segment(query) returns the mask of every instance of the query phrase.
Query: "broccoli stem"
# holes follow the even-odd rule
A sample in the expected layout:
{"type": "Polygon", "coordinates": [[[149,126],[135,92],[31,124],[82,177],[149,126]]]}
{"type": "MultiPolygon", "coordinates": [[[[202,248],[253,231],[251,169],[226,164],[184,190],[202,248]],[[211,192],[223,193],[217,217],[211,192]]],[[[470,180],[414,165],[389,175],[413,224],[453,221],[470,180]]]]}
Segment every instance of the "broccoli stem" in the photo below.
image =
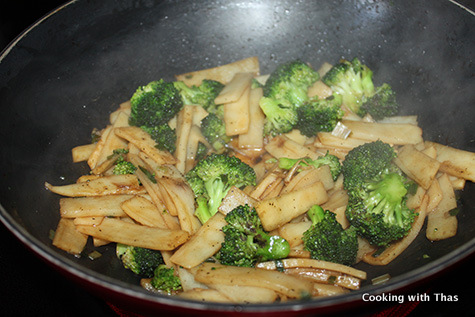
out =
{"type": "Polygon", "coordinates": [[[262,247],[257,250],[257,254],[262,257],[260,258],[264,261],[276,259],[281,259],[287,257],[290,251],[290,247],[288,242],[283,238],[279,236],[270,236],[266,234],[261,236],[266,239],[266,244],[262,247]]]}
{"type": "Polygon", "coordinates": [[[205,196],[201,196],[196,199],[197,204],[197,208],[196,209],[195,214],[201,222],[202,223],[204,223],[212,217],[212,215],[209,209],[208,202],[208,201],[205,196]]]}
{"type": "Polygon", "coordinates": [[[204,184],[208,197],[202,196],[196,198],[197,208],[195,214],[202,223],[204,223],[217,213],[223,199],[226,195],[230,188],[219,178],[204,182],[204,184]]]}
{"type": "Polygon", "coordinates": [[[386,221],[390,222],[394,222],[401,226],[403,225],[402,212],[400,207],[403,199],[407,193],[407,190],[398,173],[391,173],[386,175],[385,175],[381,181],[367,185],[367,189],[371,191],[365,201],[365,206],[373,213],[383,213],[386,221]]]}
{"type": "Polygon", "coordinates": [[[223,199],[226,195],[229,189],[221,179],[222,178],[218,178],[205,182],[205,188],[209,196],[208,205],[209,213],[213,216],[217,212],[220,205],[223,199]]]}
{"type": "Polygon", "coordinates": [[[337,179],[341,172],[341,164],[338,158],[334,155],[330,154],[327,152],[324,156],[320,156],[314,160],[307,158],[294,159],[290,158],[284,158],[286,157],[279,158],[279,168],[289,170],[294,167],[297,163],[301,166],[313,166],[314,168],[318,168],[324,165],[328,165],[334,181],[337,179]]]}
{"type": "Polygon", "coordinates": [[[322,207],[318,205],[313,205],[307,212],[307,214],[309,218],[312,222],[314,224],[318,223],[323,220],[325,216],[324,213],[325,213],[323,208],[322,207]]]}
{"type": "Polygon", "coordinates": [[[279,164],[279,168],[286,170],[290,170],[294,165],[300,161],[302,160],[300,159],[294,159],[285,157],[281,157],[278,162],[279,164]]]}

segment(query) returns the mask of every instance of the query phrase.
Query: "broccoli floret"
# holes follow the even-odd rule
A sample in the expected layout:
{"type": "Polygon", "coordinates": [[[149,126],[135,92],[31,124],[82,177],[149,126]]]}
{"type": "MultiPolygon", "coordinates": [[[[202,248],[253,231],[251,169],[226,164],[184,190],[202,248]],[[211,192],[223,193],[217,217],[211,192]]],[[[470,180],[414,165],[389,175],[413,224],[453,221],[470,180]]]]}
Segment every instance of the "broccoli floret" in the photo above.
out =
{"type": "Polygon", "coordinates": [[[289,101],[285,100],[277,100],[272,98],[266,97],[262,97],[259,102],[259,104],[266,117],[266,122],[264,127],[264,131],[265,135],[276,135],[280,133],[285,133],[291,131],[297,123],[298,119],[297,113],[295,107],[289,101]]]}
{"type": "Polygon", "coordinates": [[[123,149],[114,149],[112,154],[106,158],[109,160],[113,160],[115,165],[112,170],[113,174],[117,175],[134,174],[137,167],[135,166],[131,163],[127,161],[125,155],[129,152],[127,151],[129,150],[121,148],[123,149]]]}
{"type": "Polygon", "coordinates": [[[383,247],[405,236],[411,228],[417,214],[406,206],[408,188],[412,185],[399,169],[391,160],[397,155],[390,145],[380,141],[376,141],[362,145],[350,151],[343,162],[342,171],[344,179],[344,187],[347,191],[349,199],[346,211],[346,216],[351,225],[356,229],[358,234],[365,238],[372,244],[383,247]]]}
{"type": "Polygon", "coordinates": [[[113,150],[112,154],[107,157],[108,160],[115,160],[115,164],[116,163],[126,160],[125,155],[129,152],[127,149],[123,148],[119,148],[113,150]]]}
{"type": "Polygon", "coordinates": [[[214,154],[207,157],[203,160],[198,162],[197,165],[186,174],[186,178],[194,193],[198,205],[195,214],[203,224],[216,213],[222,201],[232,186],[241,187],[249,185],[255,185],[256,179],[256,174],[252,167],[246,164],[236,157],[231,157],[224,154],[214,154]]]}
{"type": "Polygon", "coordinates": [[[170,127],[166,122],[162,124],[157,126],[150,127],[144,126],[141,128],[149,134],[150,134],[151,138],[157,143],[156,147],[161,150],[165,150],[171,152],[169,153],[174,153],[176,149],[176,134],[175,130],[170,127]]]}
{"type": "Polygon", "coordinates": [[[331,87],[334,93],[341,95],[343,104],[356,114],[362,116],[365,114],[360,111],[360,109],[365,97],[371,97],[374,93],[374,84],[372,79],[373,73],[366,65],[362,64],[358,58],[354,58],[351,62],[346,60],[342,60],[337,64],[336,64],[322,77],[322,81],[327,85],[331,87]]]}
{"type": "Polygon", "coordinates": [[[135,165],[130,162],[124,160],[117,163],[116,164],[112,170],[113,174],[117,175],[134,174],[137,168],[135,165]]]}
{"type": "Polygon", "coordinates": [[[378,140],[379,141],[370,142],[354,148],[346,155],[342,165],[343,180],[345,189],[350,190],[354,188],[359,188],[364,182],[378,180],[381,174],[389,168],[392,164],[392,160],[396,157],[396,153],[392,147],[388,144],[378,140]]]}
{"type": "Polygon", "coordinates": [[[151,284],[155,289],[166,292],[166,293],[171,294],[176,292],[182,289],[181,281],[179,277],[175,274],[175,270],[171,266],[170,268],[163,264],[155,268],[153,276],[151,280],[151,284]]]}
{"type": "Polygon", "coordinates": [[[341,108],[342,98],[339,94],[335,94],[325,99],[312,98],[297,109],[298,121],[296,127],[300,130],[302,134],[308,137],[316,136],[318,132],[332,132],[338,122],[342,119],[344,112],[341,108]]]}
{"type": "Polygon", "coordinates": [[[362,117],[368,113],[376,120],[391,116],[396,115],[399,110],[399,106],[396,101],[396,95],[391,86],[386,83],[376,88],[373,82],[373,73],[366,65],[362,64],[358,58],[354,58],[351,62],[346,60],[342,60],[331,68],[322,78],[323,82],[332,88],[335,94],[341,94],[343,104],[356,114],[362,117]]]}
{"type": "Polygon", "coordinates": [[[264,96],[279,100],[283,99],[287,100],[297,107],[299,106],[308,99],[307,91],[309,86],[310,86],[320,78],[317,72],[307,64],[299,60],[294,60],[280,65],[271,73],[264,86],[263,91],[264,96]]]}
{"type": "Polygon", "coordinates": [[[224,85],[220,82],[214,80],[204,79],[200,85],[199,88],[202,93],[205,94],[207,103],[201,104],[208,112],[213,112],[212,108],[213,109],[220,106],[221,105],[216,105],[214,101],[216,98],[220,93],[224,87],[224,85]]]}
{"type": "Polygon", "coordinates": [[[253,267],[259,261],[277,260],[287,257],[290,251],[290,247],[288,242],[280,236],[272,236],[263,229],[260,219],[255,209],[246,204],[236,207],[224,217],[228,224],[221,229],[225,235],[225,239],[220,250],[217,253],[216,257],[221,264],[246,267],[253,267]]]}
{"type": "Polygon", "coordinates": [[[369,97],[364,99],[364,101],[360,109],[360,115],[368,113],[376,120],[380,120],[386,117],[393,116],[397,114],[399,110],[399,106],[396,100],[396,93],[392,90],[391,86],[386,83],[378,87],[377,86],[375,93],[369,97]]]}
{"type": "Polygon", "coordinates": [[[209,113],[201,122],[201,131],[203,135],[212,146],[217,153],[224,153],[226,150],[226,146],[229,141],[230,143],[231,137],[226,135],[226,129],[224,121],[218,115],[214,113],[209,113]]]}
{"type": "Polygon", "coordinates": [[[321,260],[344,264],[345,265],[351,265],[355,263],[358,249],[358,242],[356,232],[352,227],[344,230],[340,223],[336,220],[336,215],[332,212],[317,205],[313,205],[307,212],[308,216],[312,222],[311,228],[304,232],[302,238],[305,250],[310,252],[311,258],[321,260]]]}
{"type": "Polygon", "coordinates": [[[129,125],[142,127],[143,126],[150,127],[159,126],[166,123],[178,113],[183,106],[183,104],[180,93],[175,87],[172,82],[166,82],[162,79],[151,82],[144,86],[139,87],[131,98],[131,112],[129,120],[129,125]]]}
{"type": "Polygon", "coordinates": [[[195,105],[201,105],[204,109],[208,110],[208,109],[216,106],[214,100],[219,94],[224,87],[224,85],[217,81],[204,79],[199,86],[194,85],[190,87],[181,81],[174,82],[174,85],[179,91],[183,101],[183,104],[188,105],[194,104],[195,105]]]}
{"type": "Polygon", "coordinates": [[[329,165],[333,180],[336,180],[340,174],[342,169],[342,166],[339,159],[334,155],[330,154],[327,152],[324,156],[320,156],[313,160],[309,158],[291,159],[293,158],[279,158],[279,168],[287,170],[291,169],[297,162],[302,166],[313,166],[314,168],[318,168],[324,165],[329,165]]]}
{"type": "Polygon", "coordinates": [[[141,127],[145,131],[150,134],[157,144],[157,148],[161,150],[166,150],[172,153],[176,150],[176,135],[175,130],[171,129],[168,123],[183,107],[183,102],[179,91],[175,86],[173,82],[166,82],[162,79],[151,82],[145,86],[139,87],[130,100],[131,104],[131,112],[129,120],[129,125],[141,127]]]}
{"type": "Polygon", "coordinates": [[[263,88],[263,97],[260,102],[260,106],[266,116],[267,120],[265,130],[266,134],[276,134],[288,132],[294,127],[297,122],[297,116],[296,109],[309,99],[307,93],[309,86],[319,79],[319,74],[308,65],[300,60],[295,60],[280,65],[271,73],[263,88]]]}
{"type": "Polygon", "coordinates": [[[150,278],[154,275],[154,271],[159,265],[164,264],[164,261],[161,252],[157,250],[154,250],[117,243],[116,250],[116,254],[118,258],[122,261],[123,266],[127,269],[129,269],[136,274],[144,278],[150,278]]]}
{"type": "Polygon", "coordinates": [[[406,179],[401,174],[393,172],[388,174],[383,174],[380,181],[366,183],[358,195],[354,193],[350,196],[346,213],[349,222],[357,229],[359,234],[366,238],[372,244],[379,246],[386,246],[393,241],[403,238],[411,228],[416,215],[414,211],[406,206],[407,196],[407,186],[406,179]]]}
{"type": "Polygon", "coordinates": [[[196,156],[196,161],[199,161],[205,159],[207,155],[208,157],[209,150],[207,146],[201,142],[199,142],[198,145],[196,156]]]}

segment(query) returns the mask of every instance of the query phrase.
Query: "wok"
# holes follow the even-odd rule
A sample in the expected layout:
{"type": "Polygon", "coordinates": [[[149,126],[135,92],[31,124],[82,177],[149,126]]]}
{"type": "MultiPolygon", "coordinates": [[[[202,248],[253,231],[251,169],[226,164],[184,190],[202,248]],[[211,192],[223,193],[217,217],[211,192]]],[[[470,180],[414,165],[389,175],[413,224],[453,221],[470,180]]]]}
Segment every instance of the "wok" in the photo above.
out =
{"type": "Polygon", "coordinates": [[[206,315],[209,311],[225,315],[237,314],[287,316],[346,311],[362,304],[362,295],[407,291],[470,256],[475,249],[475,187],[469,183],[460,197],[459,229],[456,237],[433,244],[422,235],[394,262],[384,267],[357,266],[369,273],[368,282],[358,291],[345,295],[309,301],[244,306],[194,302],[151,294],[141,289],[135,276],[122,268],[110,246],[100,247],[101,257],[94,261],[69,255],[51,246],[49,230],[55,228],[58,220],[58,197],[44,190],[44,181],[66,185],[88,171],[85,165],[71,163],[70,150],[73,146],[88,143],[92,128],[105,126],[110,112],[130,97],[138,86],[159,78],[172,79],[174,74],[210,67],[255,55],[260,59],[262,73],[269,73],[279,63],[298,57],[317,66],[326,61],[333,63],[340,58],[360,57],[374,71],[377,83],[389,82],[397,92],[403,114],[417,114],[426,139],[473,151],[475,84],[473,59],[475,44],[473,32],[475,16],[451,1],[227,1],[79,1],[70,2],[40,20],[3,51],[0,61],[0,98],[3,123],[0,127],[2,148],[0,193],[1,201],[0,220],[30,250],[56,269],[101,298],[139,313],[173,312],[206,315]],[[388,272],[393,278],[383,285],[371,286],[370,279],[388,272]]]}

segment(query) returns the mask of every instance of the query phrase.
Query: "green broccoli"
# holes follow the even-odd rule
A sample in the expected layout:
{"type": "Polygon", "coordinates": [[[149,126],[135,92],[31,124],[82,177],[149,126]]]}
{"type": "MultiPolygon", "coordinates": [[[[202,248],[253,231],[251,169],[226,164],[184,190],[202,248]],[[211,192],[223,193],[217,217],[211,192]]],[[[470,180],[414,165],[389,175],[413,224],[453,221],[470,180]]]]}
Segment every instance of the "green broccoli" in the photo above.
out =
{"type": "Polygon", "coordinates": [[[201,131],[203,135],[208,141],[212,146],[217,153],[225,153],[227,144],[232,138],[226,135],[226,129],[224,121],[218,115],[214,113],[209,113],[201,122],[201,131]]]}
{"type": "Polygon", "coordinates": [[[295,60],[280,65],[271,73],[263,88],[263,96],[260,101],[260,106],[267,118],[265,129],[266,134],[276,135],[276,134],[288,132],[293,129],[298,120],[296,110],[299,107],[308,100],[307,88],[319,79],[319,74],[308,65],[300,60],[295,60]]]}
{"type": "Polygon", "coordinates": [[[112,171],[114,173],[113,174],[117,175],[134,174],[137,168],[137,167],[130,162],[123,160],[119,162],[117,162],[112,171]]]}
{"type": "Polygon", "coordinates": [[[216,257],[221,264],[246,267],[253,267],[259,261],[276,260],[286,258],[291,250],[288,242],[280,236],[272,236],[263,229],[260,219],[255,209],[246,204],[236,207],[224,217],[228,224],[221,229],[225,235],[225,239],[216,257]]]}
{"type": "Polygon", "coordinates": [[[216,113],[223,110],[219,110],[219,108],[223,108],[222,105],[216,105],[214,101],[215,98],[217,97],[224,87],[225,86],[221,83],[217,81],[212,80],[204,79],[200,85],[199,87],[202,92],[207,96],[207,100],[208,102],[204,104],[199,104],[202,105],[208,112],[212,113],[216,113]]]}
{"type": "Polygon", "coordinates": [[[263,92],[264,96],[279,100],[287,100],[295,106],[299,106],[308,99],[307,91],[309,86],[310,86],[319,79],[318,73],[307,64],[299,60],[295,60],[280,65],[271,73],[263,88],[263,92]]]}
{"type": "Polygon", "coordinates": [[[127,158],[124,156],[130,152],[127,149],[123,148],[119,148],[113,150],[112,154],[107,157],[108,160],[115,160],[116,163],[119,162],[123,161],[127,158]]]}
{"type": "Polygon", "coordinates": [[[341,95],[343,104],[349,108],[354,113],[361,117],[369,113],[374,119],[379,120],[386,117],[395,115],[398,111],[399,107],[395,98],[395,93],[388,84],[384,84],[375,89],[373,78],[373,72],[356,57],[351,62],[346,60],[342,60],[331,68],[322,78],[323,82],[332,88],[333,92],[341,95]]]}
{"type": "Polygon", "coordinates": [[[123,266],[127,269],[129,269],[136,274],[144,278],[150,278],[154,275],[154,271],[159,265],[164,264],[164,261],[161,252],[157,250],[154,250],[117,243],[116,248],[116,254],[118,258],[122,261],[123,266]]]}
{"type": "Polygon", "coordinates": [[[396,153],[392,147],[388,144],[378,140],[379,141],[370,142],[354,148],[346,155],[342,165],[342,171],[344,178],[343,182],[345,189],[350,190],[354,188],[360,188],[362,184],[368,181],[375,181],[379,179],[380,175],[392,165],[392,160],[396,157],[396,153]]]}
{"type": "Polygon", "coordinates": [[[342,102],[353,112],[361,116],[360,108],[363,102],[364,97],[373,95],[374,91],[374,86],[372,78],[373,73],[366,65],[362,64],[358,58],[354,58],[351,62],[346,60],[342,60],[331,68],[321,79],[324,83],[332,88],[333,92],[342,96],[342,102]]]}
{"type": "Polygon", "coordinates": [[[173,82],[166,82],[162,79],[151,82],[144,86],[139,87],[130,100],[131,104],[131,112],[129,120],[129,124],[133,126],[138,126],[148,133],[157,144],[157,148],[161,150],[167,150],[172,153],[175,151],[176,135],[175,130],[171,129],[168,123],[183,107],[183,102],[179,91],[175,86],[173,82]]]}
{"type": "Polygon", "coordinates": [[[170,127],[167,122],[163,124],[151,127],[143,126],[141,128],[149,134],[150,134],[151,138],[157,143],[156,147],[161,150],[166,150],[173,154],[176,149],[176,140],[177,138],[175,130],[170,127]]]}
{"type": "Polygon", "coordinates": [[[345,214],[351,225],[356,229],[358,234],[365,238],[372,244],[384,247],[392,242],[405,236],[411,228],[417,214],[406,206],[408,188],[412,185],[399,169],[392,161],[396,154],[390,145],[379,141],[375,141],[356,147],[347,154],[342,165],[342,171],[344,179],[344,188],[348,193],[349,200],[345,214]]]}
{"type": "Polygon", "coordinates": [[[198,145],[197,151],[196,155],[195,160],[198,161],[205,159],[208,155],[209,154],[209,150],[207,146],[201,142],[199,142],[198,145]]]}
{"type": "Polygon", "coordinates": [[[298,119],[297,113],[295,107],[289,102],[285,100],[277,100],[272,98],[266,97],[261,97],[259,104],[264,113],[266,117],[266,122],[264,127],[264,131],[265,135],[276,135],[280,133],[285,133],[291,131],[297,123],[298,119]]]}
{"type": "Polygon", "coordinates": [[[152,286],[156,289],[167,293],[172,294],[182,289],[181,281],[179,277],[175,273],[174,268],[170,267],[170,268],[163,264],[156,267],[154,271],[153,276],[150,282],[152,286]]]}
{"type": "Polygon", "coordinates": [[[183,104],[188,105],[200,105],[206,110],[216,107],[214,101],[224,87],[224,85],[217,81],[204,79],[199,86],[194,85],[190,87],[183,82],[179,81],[174,82],[175,88],[179,91],[183,101],[183,104]]]}
{"type": "Polygon", "coordinates": [[[127,161],[125,155],[129,152],[127,151],[129,150],[121,148],[123,149],[114,149],[112,154],[107,157],[108,160],[113,160],[114,162],[114,166],[112,170],[113,174],[118,175],[130,174],[134,174],[137,167],[135,166],[131,163],[127,161]]]}
{"type": "Polygon", "coordinates": [[[143,127],[141,126],[152,127],[159,126],[166,123],[176,115],[180,111],[183,106],[181,95],[172,82],[166,82],[162,79],[151,82],[144,86],[139,87],[130,99],[131,105],[131,112],[129,120],[129,124],[133,126],[143,127]]]}
{"type": "Polygon", "coordinates": [[[287,170],[291,169],[298,161],[301,166],[313,166],[314,168],[318,168],[324,165],[329,165],[333,180],[337,179],[341,172],[342,166],[339,159],[334,155],[330,154],[327,152],[324,156],[320,156],[313,160],[309,158],[302,158],[298,159],[286,158],[285,157],[279,158],[279,168],[287,170]]]}
{"type": "Polygon", "coordinates": [[[344,230],[340,223],[336,220],[336,215],[332,212],[324,209],[318,205],[314,205],[308,210],[307,214],[312,222],[311,228],[304,232],[302,238],[305,250],[309,251],[313,259],[328,261],[336,263],[340,263],[346,265],[351,265],[355,263],[358,250],[358,242],[356,232],[352,227],[344,230]]]}
{"type": "Polygon", "coordinates": [[[368,113],[376,120],[380,120],[386,117],[393,116],[397,114],[399,110],[399,106],[396,100],[396,93],[392,90],[391,86],[386,83],[376,88],[375,93],[368,97],[364,99],[363,103],[360,109],[360,116],[368,113]]]}
{"type": "Polygon", "coordinates": [[[339,121],[343,118],[344,112],[341,108],[342,98],[339,94],[335,94],[325,99],[312,98],[297,109],[298,123],[297,121],[296,128],[300,130],[303,135],[310,137],[316,136],[318,132],[331,132],[339,121]]]}
{"type": "Polygon", "coordinates": [[[185,176],[195,195],[196,201],[198,206],[195,212],[195,214],[203,224],[216,213],[222,201],[232,186],[238,187],[238,188],[249,185],[255,185],[256,179],[256,174],[252,167],[246,164],[236,157],[231,157],[224,154],[218,154],[214,153],[198,162],[196,166],[188,172],[185,176]]]}

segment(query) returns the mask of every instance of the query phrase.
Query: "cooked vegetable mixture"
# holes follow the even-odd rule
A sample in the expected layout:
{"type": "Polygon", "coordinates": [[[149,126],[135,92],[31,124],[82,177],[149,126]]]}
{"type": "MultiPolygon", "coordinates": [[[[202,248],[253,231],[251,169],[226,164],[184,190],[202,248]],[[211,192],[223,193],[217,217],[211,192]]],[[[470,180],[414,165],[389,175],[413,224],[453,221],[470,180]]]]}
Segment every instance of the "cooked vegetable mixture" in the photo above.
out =
{"type": "Polygon", "coordinates": [[[172,82],[160,78],[137,88],[131,98],[110,114],[110,124],[93,132],[94,142],[72,148],[73,162],[88,164],[90,172],[69,185],[57,186],[45,182],[46,189],[60,196],[60,219],[52,241],[53,245],[74,255],[82,255],[90,238],[97,252],[101,246],[115,243],[117,260],[141,279],[141,285],[149,291],[203,301],[238,303],[263,303],[342,294],[359,288],[367,273],[353,267],[360,262],[383,266],[396,259],[420,233],[432,241],[449,238],[457,234],[457,203],[455,192],[464,188],[466,181],[475,181],[475,154],[426,140],[415,116],[400,116],[396,93],[387,82],[376,88],[371,69],[358,58],[323,64],[318,69],[299,59],[278,65],[271,74],[261,75],[257,57],[251,57],[233,63],[179,75],[172,82]]]}

